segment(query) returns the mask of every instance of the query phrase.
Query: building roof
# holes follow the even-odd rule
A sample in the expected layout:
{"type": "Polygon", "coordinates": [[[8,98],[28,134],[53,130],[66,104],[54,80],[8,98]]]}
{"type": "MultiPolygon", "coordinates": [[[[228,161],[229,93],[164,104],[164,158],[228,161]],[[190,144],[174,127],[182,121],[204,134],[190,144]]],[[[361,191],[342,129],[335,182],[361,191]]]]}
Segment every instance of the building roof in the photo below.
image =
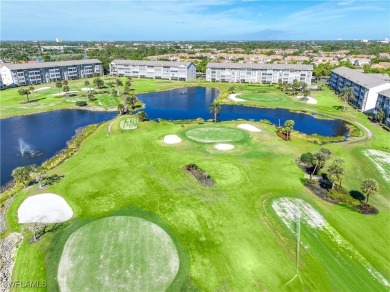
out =
{"type": "Polygon", "coordinates": [[[115,64],[127,64],[132,65],[151,66],[169,66],[174,67],[183,66],[188,67],[192,64],[194,63],[190,62],[170,61],[160,61],[140,60],[114,60],[110,63],[115,64]]]}
{"type": "Polygon", "coordinates": [[[382,80],[390,82],[390,76],[388,74],[380,73],[369,73],[369,75],[370,75],[377,78],[382,79],[382,80]]]}
{"type": "Polygon", "coordinates": [[[379,92],[379,94],[387,97],[390,98],[390,89],[386,89],[386,90],[379,92]]]}
{"type": "Polygon", "coordinates": [[[389,82],[382,79],[362,72],[358,70],[352,69],[343,66],[333,69],[332,72],[337,74],[355,83],[368,89],[388,83],[389,82]]]}
{"type": "Polygon", "coordinates": [[[206,68],[213,68],[222,69],[226,68],[231,69],[264,69],[285,70],[308,70],[312,71],[313,69],[313,65],[288,64],[253,64],[233,63],[208,63],[206,68]]]}
{"type": "Polygon", "coordinates": [[[13,64],[7,64],[9,63],[4,64],[4,67],[6,67],[11,70],[15,70],[34,69],[45,68],[58,67],[71,66],[78,65],[97,64],[101,64],[101,61],[100,61],[96,59],[89,59],[87,60],[79,60],[67,61],[49,62],[35,63],[13,64]]]}

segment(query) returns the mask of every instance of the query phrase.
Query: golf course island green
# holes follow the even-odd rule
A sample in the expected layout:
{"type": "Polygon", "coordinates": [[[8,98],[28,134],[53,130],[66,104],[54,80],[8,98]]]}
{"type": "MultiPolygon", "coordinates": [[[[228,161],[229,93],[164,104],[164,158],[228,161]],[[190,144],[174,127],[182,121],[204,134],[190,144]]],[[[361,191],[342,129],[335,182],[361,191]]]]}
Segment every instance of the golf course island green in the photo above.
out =
{"type": "Polygon", "coordinates": [[[165,291],[175,278],[180,265],[178,253],[172,240],[166,232],[155,224],[140,218],[127,216],[113,216],[94,221],[83,226],[70,235],[65,245],[58,268],[58,282],[61,291],[165,291]]]}

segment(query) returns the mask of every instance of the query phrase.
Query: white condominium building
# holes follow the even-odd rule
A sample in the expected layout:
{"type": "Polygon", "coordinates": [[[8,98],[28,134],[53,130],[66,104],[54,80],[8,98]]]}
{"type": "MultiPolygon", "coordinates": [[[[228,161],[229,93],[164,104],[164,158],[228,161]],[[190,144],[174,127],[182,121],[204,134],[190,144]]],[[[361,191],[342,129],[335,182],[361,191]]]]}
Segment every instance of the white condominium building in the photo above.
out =
{"type": "Polygon", "coordinates": [[[0,74],[4,84],[8,86],[47,83],[56,81],[90,77],[94,75],[103,75],[103,70],[101,61],[94,59],[88,60],[67,61],[55,62],[33,63],[21,64],[5,64],[0,70],[0,74]]]}
{"type": "Polygon", "coordinates": [[[363,73],[363,71],[358,69],[352,69],[345,67],[340,67],[332,70],[329,82],[330,87],[339,93],[346,87],[352,87],[354,91],[354,97],[351,103],[356,107],[366,113],[376,113],[376,111],[380,109],[377,105],[379,92],[381,92],[390,89],[390,83],[387,76],[380,74],[371,74],[363,73]]]}
{"type": "Polygon", "coordinates": [[[309,65],[283,64],[255,64],[233,63],[208,63],[206,70],[206,80],[212,82],[216,81],[229,82],[265,83],[277,83],[280,78],[283,83],[292,83],[295,79],[299,81],[304,82],[309,85],[311,81],[313,66],[309,65]]]}
{"type": "Polygon", "coordinates": [[[196,79],[196,68],[194,64],[190,62],[181,62],[159,61],[130,60],[129,60],[113,60],[110,64],[110,75],[117,76],[126,76],[142,78],[164,79],[175,80],[187,81],[191,80],[196,79]]]}

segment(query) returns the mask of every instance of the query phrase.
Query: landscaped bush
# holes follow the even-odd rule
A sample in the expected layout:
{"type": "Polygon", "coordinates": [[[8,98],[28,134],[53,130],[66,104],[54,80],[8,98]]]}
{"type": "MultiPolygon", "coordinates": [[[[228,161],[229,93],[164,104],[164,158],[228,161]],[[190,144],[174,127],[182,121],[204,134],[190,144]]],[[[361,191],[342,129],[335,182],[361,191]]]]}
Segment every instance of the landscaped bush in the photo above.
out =
{"type": "Polygon", "coordinates": [[[78,101],[74,104],[76,104],[76,106],[86,106],[87,104],[87,102],[85,101],[78,101]]]}

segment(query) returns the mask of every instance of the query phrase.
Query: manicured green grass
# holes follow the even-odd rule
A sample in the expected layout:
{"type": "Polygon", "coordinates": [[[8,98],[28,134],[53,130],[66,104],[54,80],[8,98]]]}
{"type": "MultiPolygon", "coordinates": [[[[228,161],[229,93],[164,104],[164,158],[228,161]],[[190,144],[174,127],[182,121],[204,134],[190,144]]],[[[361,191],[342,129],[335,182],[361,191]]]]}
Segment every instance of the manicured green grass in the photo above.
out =
{"type": "Polygon", "coordinates": [[[58,268],[58,280],[61,291],[109,290],[120,291],[134,290],[139,291],[149,291],[166,290],[175,278],[178,271],[180,262],[176,248],[173,241],[165,231],[156,225],[140,218],[127,216],[113,216],[94,221],[85,225],[71,234],[65,245],[58,268]]]}
{"type": "Polygon", "coordinates": [[[204,143],[211,143],[234,142],[240,142],[248,139],[249,135],[243,131],[238,129],[225,128],[221,127],[205,126],[200,126],[189,129],[184,132],[184,136],[194,141],[204,143]]]}
{"type": "MultiPolygon", "coordinates": [[[[86,139],[77,154],[52,171],[65,175],[62,180],[46,190],[63,196],[73,209],[76,220],[92,220],[110,215],[117,210],[133,206],[159,217],[167,226],[189,254],[190,260],[188,277],[184,278],[183,289],[218,290],[280,290],[295,274],[295,241],[293,236],[281,223],[270,206],[273,200],[281,196],[294,195],[307,201],[324,217],[334,230],[377,270],[388,279],[390,274],[388,253],[389,235],[388,231],[390,186],[381,183],[379,194],[370,197],[370,202],[381,211],[377,216],[367,216],[321,200],[305,189],[301,182],[304,173],[293,162],[302,152],[317,151],[320,147],[296,137],[290,142],[286,142],[276,136],[274,125],[255,123],[263,132],[248,135],[234,153],[210,152],[208,144],[189,141],[166,148],[160,141],[167,134],[175,134],[185,137],[186,130],[208,127],[240,131],[235,127],[241,122],[228,122],[206,125],[189,125],[184,130],[180,124],[144,122],[137,131],[116,131],[107,137],[105,124],[86,139]],[[182,170],[182,166],[193,162],[209,174],[215,183],[214,187],[205,187],[182,170]]],[[[335,262],[337,252],[347,261],[349,254],[341,250],[336,252],[327,239],[321,240],[312,234],[307,234],[304,239],[313,246],[313,252],[305,251],[301,261],[300,274],[303,282],[289,284],[288,289],[324,290],[341,288],[353,291],[355,278],[350,276],[358,270],[356,277],[361,276],[361,265],[350,261],[346,263],[348,277],[333,276],[329,269],[335,262]]],[[[380,180],[381,174],[376,170],[375,165],[361,154],[362,148],[385,147],[386,139],[378,135],[378,139],[352,144],[329,144],[332,154],[345,158],[347,168],[343,186],[352,189],[358,188],[362,180],[368,175],[380,180]],[[361,158],[366,163],[364,167],[370,172],[359,168],[361,158]]],[[[73,234],[71,222],[57,232],[43,236],[39,243],[33,245],[45,255],[45,260],[34,259],[33,265],[46,268],[48,280],[53,281],[60,256],[66,241],[61,234],[73,234]]],[[[32,188],[16,197],[8,212],[14,212],[26,196],[39,190],[32,188]]],[[[7,219],[8,226],[16,232],[19,228],[15,216],[8,214],[7,219]]],[[[26,259],[32,258],[33,249],[27,249],[17,255],[26,259]]],[[[15,269],[13,278],[18,279],[20,270],[15,269]]],[[[32,244],[24,242],[22,247],[32,244]]],[[[28,270],[23,277],[28,278],[28,270]]]]}

